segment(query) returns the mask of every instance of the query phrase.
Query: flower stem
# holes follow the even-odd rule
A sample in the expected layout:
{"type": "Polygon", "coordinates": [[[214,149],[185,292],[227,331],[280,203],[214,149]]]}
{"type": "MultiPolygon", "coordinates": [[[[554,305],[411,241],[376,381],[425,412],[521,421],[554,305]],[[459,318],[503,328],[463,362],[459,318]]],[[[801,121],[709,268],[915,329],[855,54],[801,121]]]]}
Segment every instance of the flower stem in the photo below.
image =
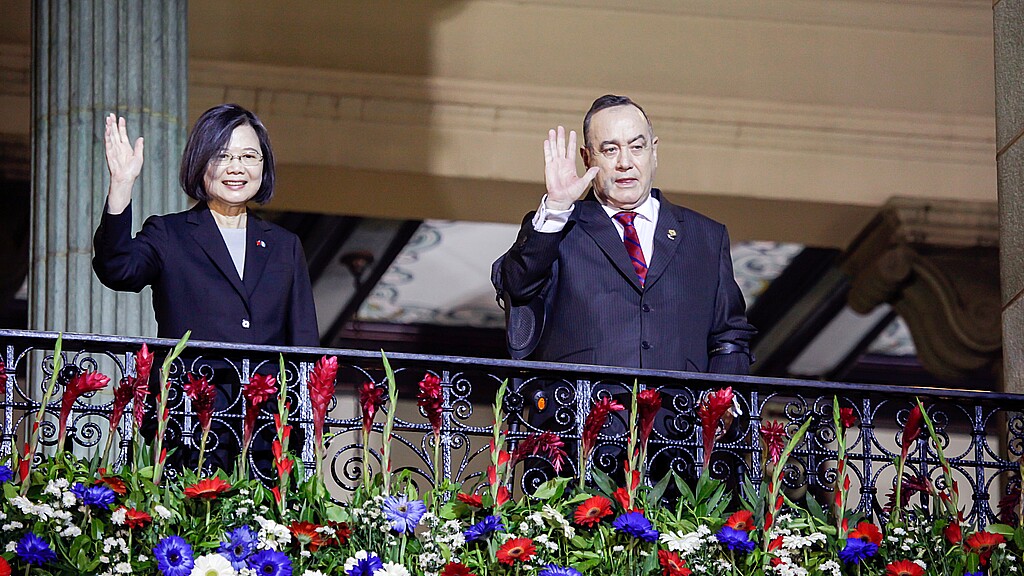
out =
{"type": "Polygon", "coordinates": [[[29,473],[22,479],[21,496],[26,496],[30,485],[29,479],[31,470],[30,469],[38,441],[42,421],[46,413],[46,409],[53,392],[59,372],[62,366],[62,334],[59,334],[55,344],[53,359],[53,368],[47,388],[41,401],[39,410],[36,415],[32,428],[29,441],[26,447],[24,458],[27,462],[29,473]]]}

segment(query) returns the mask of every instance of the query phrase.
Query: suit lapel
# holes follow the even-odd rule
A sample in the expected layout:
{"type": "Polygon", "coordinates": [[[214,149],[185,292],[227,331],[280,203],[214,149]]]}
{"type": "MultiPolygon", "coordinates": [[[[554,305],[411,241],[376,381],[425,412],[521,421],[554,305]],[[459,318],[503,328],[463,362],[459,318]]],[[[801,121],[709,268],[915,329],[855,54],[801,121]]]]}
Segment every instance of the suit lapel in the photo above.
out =
{"type": "Polygon", "coordinates": [[[234,265],[223,238],[208,208],[203,204],[199,204],[188,213],[187,222],[192,225],[191,235],[200,248],[243,299],[248,307],[248,298],[234,265]]]}
{"type": "Polygon", "coordinates": [[[658,217],[653,242],[653,258],[649,265],[645,286],[649,289],[660,277],[666,270],[683,243],[685,230],[683,226],[683,214],[678,210],[659,193],[655,195],[660,203],[658,217]]]}
{"type": "Polygon", "coordinates": [[[608,258],[619,270],[621,274],[631,282],[636,289],[640,290],[639,282],[622,240],[611,220],[598,201],[578,201],[577,206],[579,213],[576,219],[578,223],[591,237],[608,258]]]}
{"type": "Polygon", "coordinates": [[[270,237],[270,225],[249,212],[248,218],[246,240],[246,254],[244,268],[244,281],[247,297],[252,297],[272,250],[277,248],[274,238],[270,237]]]}

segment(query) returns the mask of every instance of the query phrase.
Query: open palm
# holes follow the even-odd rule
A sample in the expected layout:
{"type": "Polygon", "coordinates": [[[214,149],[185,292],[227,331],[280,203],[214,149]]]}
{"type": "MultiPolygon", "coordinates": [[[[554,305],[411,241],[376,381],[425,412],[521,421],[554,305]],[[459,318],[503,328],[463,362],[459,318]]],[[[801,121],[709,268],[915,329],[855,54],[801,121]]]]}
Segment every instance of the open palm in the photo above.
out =
{"type": "Polygon", "coordinates": [[[556,209],[567,209],[585,193],[598,171],[598,167],[591,167],[581,178],[578,174],[575,161],[576,139],[576,132],[570,131],[567,142],[563,126],[558,126],[557,130],[549,130],[548,138],[544,143],[545,169],[545,180],[547,191],[547,206],[556,209]]]}
{"type": "Polygon", "coordinates": [[[126,122],[123,117],[118,120],[113,113],[106,118],[105,139],[105,153],[112,186],[116,184],[132,184],[140,174],[143,161],[143,141],[141,137],[136,140],[133,146],[127,135],[126,122]]]}

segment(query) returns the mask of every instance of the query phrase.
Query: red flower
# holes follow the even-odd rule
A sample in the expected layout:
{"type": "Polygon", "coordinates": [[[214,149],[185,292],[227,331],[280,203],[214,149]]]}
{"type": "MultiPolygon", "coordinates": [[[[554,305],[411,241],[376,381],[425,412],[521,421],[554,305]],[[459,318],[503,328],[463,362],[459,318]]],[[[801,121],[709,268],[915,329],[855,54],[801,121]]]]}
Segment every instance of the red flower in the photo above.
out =
{"type": "Polygon", "coordinates": [[[274,464],[277,470],[279,478],[284,478],[290,474],[294,465],[294,461],[284,453],[281,441],[275,438],[272,443],[272,452],[274,459],[274,464]]]}
{"type": "Polygon", "coordinates": [[[841,426],[845,429],[851,428],[852,426],[856,424],[857,418],[854,412],[853,408],[840,408],[840,420],[841,426]]]}
{"type": "Polygon", "coordinates": [[[760,432],[768,454],[768,460],[774,464],[779,462],[787,437],[785,427],[782,423],[774,420],[763,422],[760,432]]]}
{"type": "Polygon", "coordinates": [[[959,544],[962,540],[962,531],[959,523],[954,522],[944,527],[943,533],[947,540],[951,544],[959,544]]]}
{"type": "Polygon", "coordinates": [[[478,508],[482,508],[482,496],[478,494],[472,494],[458,493],[456,496],[459,501],[471,506],[478,508]]]}
{"type": "Polygon", "coordinates": [[[113,390],[113,400],[111,416],[109,420],[111,430],[114,430],[120,422],[127,404],[134,398],[135,390],[132,384],[132,379],[125,377],[119,383],[113,390]]]}
{"type": "Polygon", "coordinates": [[[203,498],[212,500],[217,498],[223,492],[231,488],[231,484],[218,477],[215,477],[202,480],[184,489],[185,496],[189,498],[203,498]]]}
{"type": "Polygon", "coordinates": [[[532,539],[528,538],[515,538],[505,542],[497,551],[497,558],[500,563],[506,564],[512,566],[516,561],[523,562],[528,561],[536,552],[532,539]]]}
{"type": "Polygon", "coordinates": [[[11,568],[7,561],[0,555],[0,576],[11,576],[12,572],[11,568]]]}
{"type": "Polygon", "coordinates": [[[873,543],[877,545],[881,545],[883,537],[881,532],[878,527],[873,524],[866,522],[860,522],[855,529],[847,536],[852,539],[859,539],[864,541],[873,543]]]}
{"type": "Polygon", "coordinates": [[[308,383],[308,388],[313,415],[315,446],[321,446],[323,439],[323,430],[330,401],[334,398],[335,390],[335,382],[338,370],[337,356],[324,356],[315,364],[308,383]]]}
{"type": "Polygon", "coordinates": [[[564,443],[558,435],[552,432],[547,431],[539,433],[533,433],[519,442],[512,454],[510,467],[513,467],[528,456],[544,455],[550,462],[555,472],[559,473],[567,455],[564,449],[564,443]]]}
{"type": "Polygon", "coordinates": [[[440,380],[437,376],[428,373],[424,375],[423,379],[419,382],[419,390],[417,394],[417,405],[422,408],[431,425],[434,435],[439,437],[442,420],[442,388],[440,384],[440,380]]]}
{"type": "Polygon", "coordinates": [[[1001,523],[1013,525],[1017,524],[1018,520],[1016,510],[1020,505],[1021,493],[1021,485],[1018,483],[1007,488],[1007,493],[1002,496],[998,504],[998,517],[1001,523]]]}
{"type": "Polygon", "coordinates": [[[97,484],[104,484],[117,494],[123,496],[127,493],[127,486],[123,480],[115,476],[104,476],[94,482],[97,484]]]}
{"type": "Polygon", "coordinates": [[[300,546],[307,547],[310,552],[316,552],[320,547],[325,545],[326,543],[321,533],[316,530],[322,526],[313,523],[304,521],[302,522],[293,521],[289,527],[290,532],[298,542],[300,546]]]}
{"type": "Polygon", "coordinates": [[[663,576],[688,576],[692,573],[690,569],[686,568],[685,562],[677,553],[666,550],[658,550],[658,560],[661,567],[663,576]]]}
{"type": "Polygon", "coordinates": [[[582,451],[584,459],[588,457],[596,444],[597,438],[601,430],[604,426],[610,413],[624,409],[621,403],[609,397],[603,397],[596,402],[585,420],[581,443],[582,443],[582,451]]]}
{"type": "Polygon", "coordinates": [[[187,373],[188,381],[183,386],[185,392],[192,402],[192,408],[196,412],[203,430],[207,430],[210,428],[216,395],[216,388],[203,376],[198,378],[191,373],[187,373]]]}
{"type": "Polygon", "coordinates": [[[359,399],[362,411],[363,432],[368,434],[371,428],[376,411],[382,407],[385,401],[385,392],[382,388],[378,388],[373,382],[364,382],[359,389],[359,399]]]}
{"type": "Polygon", "coordinates": [[[129,508],[122,506],[121,508],[125,510],[125,525],[133,529],[145,527],[148,523],[152,522],[152,517],[147,513],[133,508],[129,508]]]}
{"type": "Polygon", "coordinates": [[[725,525],[736,530],[741,530],[749,532],[755,529],[756,527],[753,521],[753,516],[751,512],[747,510],[741,510],[732,514],[726,521],[725,525]]]}
{"type": "Polygon", "coordinates": [[[647,443],[653,428],[655,418],[661,407],[662,401],[660,392],[653,389],[647,389],[638,393],[637,398],[637,403],[639,434],[639,438],[640,446],[644,447],[647,443]]]}
{"type": "Polygon", "coordinates": [[[911,446],[919,437],[922,431],[923,419],[919,405],[915,405],[909,414],[904,427],[901,441],[902,453],[901,457],[905,459],[911,446]]]}
{"type": "Polygon", "coordinates": [[[579,505],[575,511],[574,516],[575,522],[581,526],[592,527],[597,524],[605,517],[613,513],[611,508],[612,502],[606,498],[599,496],[592,496],[579,505]]]}
{"type": "Polygon", "coordinates": [[[154,353],[150,352],[146,344],[143,344],[141,348],[135,355],[135,360],[136,374],[131,380],[131,385],[133,392],[133,415],[136,427],[141,428],[145,413],[145,401],[149,394],[149,379],[154,359],[154,353]]]}
{"type": "Polygon", "coordinates": [[[730,386],[717,391],[708,393],[701,402],[697,412],[701,420],[704,455],[704,468],[708,466],[716,437],[720,420],[733,405],[734,396],[730,386]]]}
{"type": "Polygon", "coordinates": [[[83,394],[100,390],[106,386],[110,379],[101,373],[90,371],[79,371],[67,384],[64,390],[59,418],[59,440],[58,448],[62,447],[66,431],[66,421],[74,404],[83,394]]]}
{"type": "Polygon", "coordinates": [[[329,521],[327,526],[334,531],[334,536],[328,539],[326,545],[341,546],[346,544],[351,536],[351,530],[346,522],[339,522],[329,521]]]}
{"type": "Polygon", "coordinates": [[[620,507],[626,511],[630,511],[630,499],[628,491],[624,488],[619,487],[615,490],[612,495],[614,499],[620,506],[620,507]]]}
{"type": "Polygon", "coordinates": [[[468,567],[463,564],[455,562],[449,562],[444,567],[439,576],[476,576],[469,569],[468,567]]]}
{"type": "Polygon", "coordinates": [[[248,383],[243,387],[242,392],[247,404],[243,425],[243,448],[247,448],[251,441],[256,419],[261,405],[277,393],[276,378],[271,375],[253,374],[248,383]]]}
{"type": "MultiPolygon", "coordinates": [[[[909,474],[904,474],[901,490],[900,505],[902,507],[908,506],[911,499],[917,493],[924,492],[935,495],[935,489],[929,478],[925,476],[912,476],[909,474]]],[[[888,494],[888,501],[883,510],[890,511],[894,509],[895,501],[895,486],[888,494]]]]}
{"type": "Polygon", "coordinates": [[[998,545],[1003,543],[1006,539],[1001,535],[982,531],[974,534],[966,540],[966,544],[970,551],[978,554],[980,561],[983,566],[987,564],[989,558],[998,545]]]}
{"type": "Polygon", "coordinates": [[[891,563],[886,566],[886,576],[925,576],[925,571],[919,565],[907,559],[891,563]]]}
{"type": "Polygon", "coordinates": [[[6,394],[6,383],[8,378],[4,361],[0,358],[0,395],[6,394]]]}

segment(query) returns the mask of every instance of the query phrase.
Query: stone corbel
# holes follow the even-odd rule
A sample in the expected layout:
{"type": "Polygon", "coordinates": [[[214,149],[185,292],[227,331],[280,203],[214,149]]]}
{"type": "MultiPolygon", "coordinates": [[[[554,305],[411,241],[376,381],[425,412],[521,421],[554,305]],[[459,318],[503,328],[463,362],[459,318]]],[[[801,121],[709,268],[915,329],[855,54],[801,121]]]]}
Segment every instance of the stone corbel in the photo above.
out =
{"type": "Polygon", "coordinates": [[[866,313],[883,303],[889,303],[908,325],[921,363],[932,375],[951,383],[959,383],[981,375],[999,375],[1002,358],[998,240],[998,211],[995,203],[914,200],[897,198],[890,201],[850,245],[843,257],[841,269],[852,278],[848,304],[858,313],[866,313]]]}

